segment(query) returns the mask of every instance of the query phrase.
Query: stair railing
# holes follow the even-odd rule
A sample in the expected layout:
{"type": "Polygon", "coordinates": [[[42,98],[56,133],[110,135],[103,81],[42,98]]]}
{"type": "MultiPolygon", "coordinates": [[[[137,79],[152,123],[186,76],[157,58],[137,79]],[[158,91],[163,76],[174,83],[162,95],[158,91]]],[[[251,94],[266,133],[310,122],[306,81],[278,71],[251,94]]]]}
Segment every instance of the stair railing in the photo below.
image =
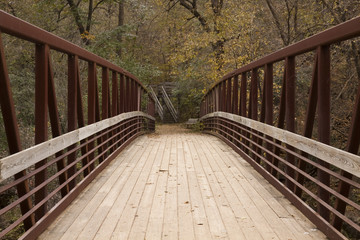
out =
{"type": "Polygon", "coordinates": [[[165,90],[163,86],[161,86],[161,90],[164,97],[165,102],[175,122],[178,122],[178,114],[172,103],[165,90]]]}
{"type": "Polygon", "coordinates": [[[150,94],[154,100],[155,102],[155,104],[156,110],[161,120],[163,120],[164,116],[164,112],[163,108],[154,91],[152,87],[150,86],[149,85],[150,94]]]}

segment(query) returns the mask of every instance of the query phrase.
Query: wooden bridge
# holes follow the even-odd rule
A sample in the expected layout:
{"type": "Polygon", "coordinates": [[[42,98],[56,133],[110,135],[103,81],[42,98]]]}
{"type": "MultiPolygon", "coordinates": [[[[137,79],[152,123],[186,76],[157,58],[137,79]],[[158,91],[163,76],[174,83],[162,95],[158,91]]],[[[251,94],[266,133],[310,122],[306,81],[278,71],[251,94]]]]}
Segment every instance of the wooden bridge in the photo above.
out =
{"type": "Polygon", "coordinates": [[[208,91],[200,104],[200,133],[182,129],[177,125],[166,125],[155,128],[155,102],[137,78],[121,68],[75,45],[8,14],[0,10],[0,96],[1,110],[10,154],[0,160],[0,195],[17,190],[17,197],[1,203],[0,215],[2,222],[0,238],[11,239],[15,231],[23,232],[21,239],[252,239],[360,239],[360,159],[358,152],[360,137],[360,85],[354,105],[346,150],[341,150],[330,146],[330,46],[360,37],[360,18],[354,19],[264,57],[225,76],[208,91]],[[5,55],[8,50],[1,38],[4,34],[35,43],[35,146],[22,150],[19,129],[5,55]],[[315,56],[304,131],[302,135],[295,133],[296,58],[311,51],[315,56]],[[61,133],[51,54],[55,51],[68,55],[67,69],[68,97],[67,132],[61,133]],[[273,64],[283,65],[283,76],[278,116],[274,119],[273,64]],[[311,138],[316,118],[318,122],[317,140],[311,138]],[[82,88],[80,78],[87,78],[87,89],[82,88]],[[80,65],[87,65],[87,71],[82,73],[80,65]],[[98,80],[97,70],[101,70],[101,84],[98,80]],[[17,216],[4,224],[6,217],[17,216]],[[263,89],[261,96],[257,93],[260,85],[263,89]],[[48,122],[52,125],[49,138],[48,122]]]}

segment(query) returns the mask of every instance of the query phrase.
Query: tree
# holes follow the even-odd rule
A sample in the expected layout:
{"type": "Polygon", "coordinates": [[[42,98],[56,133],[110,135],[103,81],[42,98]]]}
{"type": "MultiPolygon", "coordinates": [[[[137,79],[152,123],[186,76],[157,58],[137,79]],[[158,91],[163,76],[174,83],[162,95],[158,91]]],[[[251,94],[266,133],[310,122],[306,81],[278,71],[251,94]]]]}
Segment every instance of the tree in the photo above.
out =
{"type": "Polygon", "coordinates": [[[86,20],[85,22],[81,15],[82,10],[80,6],[80,5],[82,1],[81,0],[76,3],[72,0],[67,0],[67,2],[70,8],[76,24],[78,28],[80,34],[83,41],[86,45],[89,45],[94,36],[90,34],[91,28],[93,21],[93,14],[97,8],[98,8],[106,1],[104,0],[100,0],[94,4],[94,0],[88,0],[88,6],[86,20]]]}

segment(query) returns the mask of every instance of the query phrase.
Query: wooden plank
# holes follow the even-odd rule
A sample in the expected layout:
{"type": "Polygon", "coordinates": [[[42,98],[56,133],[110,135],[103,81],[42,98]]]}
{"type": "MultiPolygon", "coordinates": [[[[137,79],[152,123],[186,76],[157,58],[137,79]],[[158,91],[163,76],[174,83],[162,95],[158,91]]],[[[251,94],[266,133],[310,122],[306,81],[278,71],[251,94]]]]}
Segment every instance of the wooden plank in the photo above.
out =
{"type": "Polygon", "coordinates": [[[169,170],[168,174],[166,194],[165,205],[165,211],[163,224],[162,239],[178,239],[178,200],[177,183],[178,185],[177,178],[177,148],[176,146],[178,137],[171,135],[168,141],[171,142],[170,153],[170,158],[168,164],[168,170],[169,170]]]}
{"type": "Polygon", "coordinates": [[[192,215],[191,208],[192,210],[192,205],[190,201],[189,188],[185,163],[184,153],[183,142],[179,135],[177,135],[177,141],[176,145],[177,149],[177,179],[178,207],[179,235],[179,239],[195,239],[192,215]]]}
{"type": "MultiPolygon", "coordinates": [[[[132,179],[136,179],[135,180],[141,176],[139,169],[143,170],[145,165],[144,163],[153,147],[153,143],[149,143],[151,144],[141,146],[137,149],[135,149],[136,153],[134,157],[133,156],[133,161],[138,161],[136,165],[132,170],[126,164],[125,170],[117,179],[115,183],[111,185],[104,186],[99,193],[106,196],[106,197],[97,208],[96,212],[94,214],[83,230],[80,234],[78,238],[81,239],[93,239],[97,233],[101,228],[103,223],[108,215],[115,207],[115,203],[119,197],[125,193],[127,189],[132,187],[134,187],[130,185],[133,183],[132,179]]],[[[112,224],[116,224],[116,222],[112,222],[112,224]]]]}
{"type": "MultiPolygon", "coordinates": [[[[229,169],[233,165],[227,165],[223,161],[219,161],[220,157],[217,153],[216,148],[220,149],[218,145],[213,146],[212,144],[213,140],[211,138],[207,138],[201,137],[202,138],[197,138],[197,142],[204,141],[209,148],[203,151],[206,151],[207,158],[210,160],[209,162],[214,170],[214,173],[219,184],[222,189],[227,200],[229,205],[234,213],[236,219],[240,227],[242,233],[246,239],[260,239],[262,238],[259,230],[255,226],[246,210],[248,206],[242,204],[235,192],[237,189],[233,187],[227,179],[235,179],[235,177],[229,169]]],[[[227,152],[223,152],[224,155],[227,152]]]]}
{"type": "MultiPolygon", "coordinates": [[[[316,227],[279,192],[269,183],[265,181],[259,173],[254,170],[246,161],[242,164],[250,166],[247,171],[243,171],[244,176],[248,179],[251,184],[256,192],[266,201],[268,205],[276,214],[280,220],[284,223],[283,227],[285,227],[291,231],[296,238],[305,239],[325,239],[324,235],[318,230],[317,231],[316,227]]],[[[236,160],[240,157],[234,155],[230,158],[235,165],[239,162],[236,160]]]]}
{"type": "Polygon", "coordinates": [[[194,134],[173,134],[163,133],[158,135],[143,136],[130,145],[103,173],[87,189],[87,193],[82,193],[82,198],[75,201],[56,221],[39,239],[219,239],[325,239],[324,235],[312,224],[246,162],[224,143],[213,136],[194,134]]]}
{"type": "MultiPolygon", "coordinates": [[[[159,148],[155,147],[153,151],[143,155],[144,164],[142,168],[138,170],[140,175],[135,183],[130,195],[122,212],[121,216],[118,221],[115,229],[112,235],[112,239],[128,239],[129,234],[131,229],[134,222],[137,217],[138,213],[137,214],[139,204],[143,194],[148,178],[155,161],[155,152],[159,148]]],[[[119,198],[123,199],[120,194],[119,198]]],[[[151,145],[155,142],[150,142],[151,145]]],[[[112,209],[115,211],[116,209],[112,209]]],[[[100,239],[104,239],[103,237],[100,239]]]]}
{"type": "MultiPolygon", "coordinates": [[[[271,227],[279,237],[281,239],[287,238],[300,239],[323,239],[326,237],[322,234],[316,234],[316,229],[314,225],[310,224],[310,228],[305,228],[299,227],[299,223],[296,221],[295,216],[301,216],[302,220],[307,218],[298,211],[296,214],[297,209],[288,201],[286,202],[279,203],[279,199],[285,199],[281,194],[264,179],[244,160],[239,161],[240,157],[229,148],[226,144],[224,147],[228,152],[232,152],[232,154],[223,155],[223,151],[215,153],[213,157],[222,155],[221,160],[226,164],[233,167],[227,169],[232,172],[233,172],[235,179],[240,182],[241,180],[241,184],[246,189],[247,193],[271,227]],[[284,206],[291,206],[295,209],[290,214],[284,206]],[[247,181],[244,183],[244,178],[247,181]]],[[[220,141],[219,140],[211,142],[209,149],[218,150],[213,146],[218,146],[220,141]]],[[[233,182],[230,186],[234,186],[233,182]]],[[[307,220],[309,224],[311,222],[307,220]]]]}
{"type": "MultiPolygon", "coordinates": [[[[164,212],[165,204],[165,193],[167,186],[168,169],[161,169],[161,166],[165,165],[164,161],[169,161],[169,145],[165,146],[165,143],[162,143],[157,154],[156,153],[156,158],[161,161],[154,165],[156,170],[156,174],[158,174],[158,180],[157,182],[154,196],[148,223],[145,236],[145,239],[149,240],[154,239],[161,239],[163,227],[164,212]],[[167,147],[166,153],[164,152],[167,147]]],[[[162,137],[162,142],[167,140],[167,137],[162,137]]]]}
{"type": "MultiPolygon", "coordinates": [[[[128,160],[133,159],[133,161],[127,162],[123,162],[119,168],[108,178],[107,182],[103,185],[92,199],[86,206],[73,223],[67,230],[61,238],[65,240],[68,239],[80,239],[87,238],[86,233],[84,237],[85,232],[90,236],[96,234],[91,229],[89,230],[90,227],[95,229],[97,228],[96,221],[97,221],[96,217],[99,217],[99,210],[101,207],[103,211],[105,211],[101,204],[105,201],[111,201],[111,196],[118,196],[118,194],[107,195],[113,191],[124,191],[132,182],[127,180],[129,179],[135,169],[141,167],[142,162],[140,162],[140,158],[143,153],[138,147],[138,149],[133,156],[133,157],[128,160]]],[[[99,223],[101,223],[103,219],[99,219],[99,223]]]]}
{"type": "MultiPolygon", "coordinates": [[[[252,222],[259,232],[264,239],[279,239],[279,238],[263,215],[262,213],[262,209],[257,206],[254,201],[256,200],[250,196],[248,191],[251,191],[251,187],[248,182],[246,178],[234,167],[230,164],[226,164],[230,170],[233,177],[229,177],[229,175],[225,174],[230,184],[233,188],[237,197],[240,201],[243,206],[246,206],[245,210],[250,217],[252,222]]],[[[227,154],[224,153],[231,151],[224,143],[214,137],[216,143],[211,146],[219,153],[221,153],[221,158],[219,159],[227,158],[227,154]],[[220,147],[227,149],[225,151],[219,148],[220,147]]]]}
{"type": "Polygon", "coordinates": [[[196,146],[198,146],[196,149],[199,155],[202,156],[202,163],[203,169],[205,173],[210,184],[211,189],[214,194],[214,197],[218,207],[227,231],[229,239],[244,239],[245,237],[242,229],[241,228],[240,222],[238,222],[233,209],[228,200],[225,192],[232,189],[222,188],[219,183],[220,183],[216,175],[221,173],[221,169],[217,165],[212,155],[209,151],[207,147],[208,144],[207,137],[202,137],[194,136],[193,140],[196,146]]]}
{"type": "Polygon", "coordinates": [[[189,144],[190,138],[194,135],[186,135],[181,137],[184,145],[184,155],[188,181],[190,200],[191,205],[192,209],[192,213],[194,228],[196,239],[211,239],[211,235],[203,202],[201,194],[200,187],[199,183],[198,183],[193,161],[194,161],[193,157],[190,151],[189,144]]]}
{"type": "Polygon", "coordinates": [[[197,151],[193,141],[188,141],[189,148],[192,156],[197,179],[201,193],[202,199],[204,206],[210,231],[212,238],[223,238],[227,239],[227,232],[223,221],[212,192],[203,169],[202,170],[201,157],[197,151]]]}
{"type": "Polygon", "coordinates": [[[101,226],[97,231],[94,239],[106,239],[117,238],[118,235],[116,231],[117,224],[123,213],[123,211],[129,199],[133,189],[149,156],[158,150],[159,143],[152,143],[148,144],[144,143],[142,150],[139,149],[137,156],[133,158],[127,157],[126,158],[129,162],[126,167],[128,174],[123,174],[119,180],[123,186],[121,191],[109,205],[111,206],[104,220],[102,221],[101,226]],[[133,162],[137,163],[134,169],[130,166],[134,164],[133,162]]]}
{"type": "Polygon", "coordinates": [[[285,130],[281,129],[256,121],[240,116],[228,113],[222,112],[215,112],[202,117],[200,121],[210,117],[222,117],[239,123],[250,128],[254,129],[267,135],[283,142],[320,159],[327,163],[331,164],[360,178],[360,156],[341,150],[320,142],[302,136],[285,130]]]}
{"type": "MultiPolygon", "coordinates": [[[[158,156],[156,156],[160,150],[156,152],[152,152],[152,154],[150,157],[155,159],[151,168],[149,176],[145,184],[144,192],[141,198],[136,215],[135,214],[135,219],[131,228],[128,239],[145,239],[145,235],[152,206],[156,187],[158,179],[159,174],[158,173],[162,158],[158,156]]],[[[166,138],[159,140],[155,140],[151,138],[151,141],[155,141],[160,142],[160,146],[161,145],[165,144],[166,138]]],[[[165,148],[160,148],[163,149],[165,148]]]]}
{"type": "MultiPolygon", "coordinates": [[[[88,186],[64,212],[58,218],[45,232],[45,233],[41,235],[39,239],[60,239],[70,228],[78,218],[81,213],[86,210],[86,208],[98,193],[101,187],[102,187],[108,182],[110,177],[114,176],[116,172],[123,171],[127,164],[124,164],[124,156],[129,155],[127,156],[133,157],[137,151],[139,147],[134,143],[143,143],[146,138],[144,137],[140,137],[132,144],[123,150],[123,152],[118,156],[117,160],[112,161],[106,169],[97,177],[96,181],[94,181],[90,184],[88,186]]],[[[71,236],[74,238],[77,236],[76,234],[71,236]]]]}
{"type": "Polygon", "coordinates": [[[38,162],[53,155],[58,152],[105,129],[115,125],[122,121],[136,116],[149,118],[154,120],[154,118],[142,112],[134,111],[135,112],[124,113],[119,115],[87,126],[62,135],[17,153],[4,158],[0,160],[0,182],[12,176],[17,173],[26,169],[38,162]]]}

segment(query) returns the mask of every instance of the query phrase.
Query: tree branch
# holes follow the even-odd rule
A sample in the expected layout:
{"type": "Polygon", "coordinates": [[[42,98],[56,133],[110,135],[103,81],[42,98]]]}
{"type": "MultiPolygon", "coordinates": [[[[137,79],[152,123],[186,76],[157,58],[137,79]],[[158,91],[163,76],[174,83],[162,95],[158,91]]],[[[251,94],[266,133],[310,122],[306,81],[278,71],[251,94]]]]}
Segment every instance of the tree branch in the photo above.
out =
{"type": "MultiPolygon", "coordinates": [[[[101,4],[106,0],[100,0],[95,6],[92,10],[93,13],[100,5],[101,4]]],[[[123,0],[122,1],[118,1],[121,2],[125,0],[123,0]]]]}
{"type": "Polygon", "coordinates": [[[85,29],[82,23],[80,15],[78,9],[77,4],[76,6],[73,0],[67,0],[68,3],[70,7],[70,9],[74,17],[75,21],[76,24],[81,35],[82,34],[85,32],[85,29]]]}
{"type": "Polygon", "coordinates": [[[196,6],[196,0],[194,0],[191,2],[187,0],[178,0],[180,1],[180,5],[187,9],[188,11],[192,13],[195,18],[197,18],[203,28],[206,32],[210,32],[210,29],[205,18],[197,11],[196,6]]]}
{"type": "Polygon", "coordinates": [[[93,8],[93,0],[89,0],[88,11],[88,13],[86,25],[86,31],[89,32],[90,32],[92,18],[93,8]]]}
{"type": "Polygon", "coordinates": [[[285,46],[289,44],[287,42],[286,40],[286,36],[285,38],[284,32],[280,23],[279,18],[276,13],[270,1],[271,0],[266,0],[266,2],[273,17],[276,25],[277,27],[282,40],[285,46]]]}

